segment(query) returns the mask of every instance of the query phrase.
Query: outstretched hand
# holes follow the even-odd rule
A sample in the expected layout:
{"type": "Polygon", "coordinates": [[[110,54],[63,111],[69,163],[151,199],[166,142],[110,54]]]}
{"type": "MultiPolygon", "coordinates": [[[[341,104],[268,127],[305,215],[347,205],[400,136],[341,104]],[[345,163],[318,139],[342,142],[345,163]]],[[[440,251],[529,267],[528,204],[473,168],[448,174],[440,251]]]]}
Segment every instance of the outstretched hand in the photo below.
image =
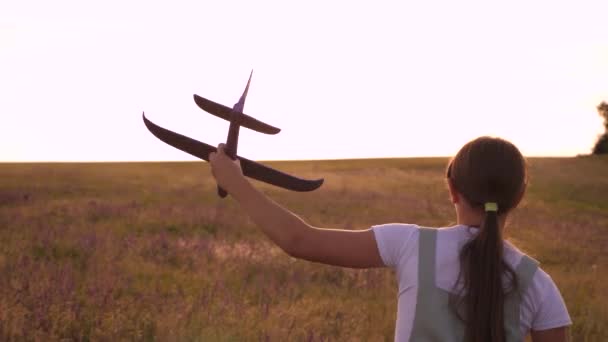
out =
{"type": "Polygon", "coordinates": [[[212,173],[218,185],[225,189],[232,194],[236,188],[241,184],[244,179],[244,177],[239,160],[232,160],[224,151],[225,144],[219,144],[216,152],[210,153],[209,157],[212,173]]]}

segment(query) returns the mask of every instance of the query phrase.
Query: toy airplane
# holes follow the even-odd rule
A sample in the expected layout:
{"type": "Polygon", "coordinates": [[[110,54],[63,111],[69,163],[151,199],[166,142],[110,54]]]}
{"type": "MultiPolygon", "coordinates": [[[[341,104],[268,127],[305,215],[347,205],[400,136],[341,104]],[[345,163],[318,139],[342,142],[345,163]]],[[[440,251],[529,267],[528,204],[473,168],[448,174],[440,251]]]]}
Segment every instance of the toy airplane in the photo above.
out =
{"type": "MultiPolygon", "coordinates": [[[[311,191],[320,187],[323,183],[324,179],[308,180],[299,178],[282,172],[248,159],[243,158],[237,155],[238,138],[239,130],[241,126],[260,132],[268,134],[277,134],[280,129],[257,120],[243,113],[244,106],[251,79],[251,73],[245,89],[239,100],[232,109],[194,94],[194,101],[203,110],[230,122],[225,151],[230,158],[239,160],[244,175],[260,181],[293,191],[311,191]]],[[[168,130],[157,125],[148,120],[143,112],[143,121],[150,132],[165,143],[201,159],[209,161],[209,154],[215,152],[217,148],[207,144],[168,130]]],[[[227,195],[226,191],[218,186],[218,195],[223,198],[227,195]]]]}

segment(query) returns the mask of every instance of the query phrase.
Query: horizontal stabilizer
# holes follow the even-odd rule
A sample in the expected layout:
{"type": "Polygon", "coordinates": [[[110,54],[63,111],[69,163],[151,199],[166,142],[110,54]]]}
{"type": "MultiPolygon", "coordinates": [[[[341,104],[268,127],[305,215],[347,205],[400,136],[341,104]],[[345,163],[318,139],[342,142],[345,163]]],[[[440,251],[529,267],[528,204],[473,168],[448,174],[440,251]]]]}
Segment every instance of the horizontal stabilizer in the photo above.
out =
{"type": "MultiPolygon", "coordinates": [[[[231,114],[233,109],[201,97],[195,94],[194,99],[195,103],[202,109],[207,112],[230,122],[231,119],[231,114]]],[[[280,132],[279,128],[267,124],[245,114],[241,112],[239,120],[240,126],[242,126],[262,133],[271,134],[276,134],[280,132]]]]}

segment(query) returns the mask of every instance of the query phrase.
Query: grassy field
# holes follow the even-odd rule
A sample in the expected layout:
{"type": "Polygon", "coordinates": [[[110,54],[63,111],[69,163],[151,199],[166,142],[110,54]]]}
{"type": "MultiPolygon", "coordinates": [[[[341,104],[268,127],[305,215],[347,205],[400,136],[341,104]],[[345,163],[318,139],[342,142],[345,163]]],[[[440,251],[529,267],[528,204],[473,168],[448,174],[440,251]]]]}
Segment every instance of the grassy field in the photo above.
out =
{"type": "MultiPolygon", "coordinates": [[[[232,199],[218,200],[207,163],[126,163],[122,164],[0,164],[0,340],[54,340],[281,341],[387,341],[393,338],[397,291],[395,277],[389,269],[351,270],[298,261],[285,255],[260,234],[232,199]]],[[[531,182],[527,196],[509,224],[508,235],[515,244],[539,260],[560,287],[574,322],[571,332],[574,341],[608,341],[608,158],[581,157],[564,159],[529,159],[531,182]]],[[[453,225],[455,219],[443,178],[446,158],[268,163],[275,167],[307,178],[325,177],[323,188],[311,193],[294,193],[257,183],[266,193],[313,224],[321,226],[359,229],[386,222],[405,222],[431,226],[453,225]]]]}

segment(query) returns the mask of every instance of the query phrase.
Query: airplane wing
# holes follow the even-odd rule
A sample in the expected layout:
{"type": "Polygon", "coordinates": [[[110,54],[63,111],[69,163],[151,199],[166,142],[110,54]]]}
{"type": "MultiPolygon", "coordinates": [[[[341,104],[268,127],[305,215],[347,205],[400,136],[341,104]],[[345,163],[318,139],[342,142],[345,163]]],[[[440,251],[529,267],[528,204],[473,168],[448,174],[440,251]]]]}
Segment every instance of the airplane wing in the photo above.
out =
{"type": "MultiPolygon", "coordinates": [[[[302,179],[282,172],[248,159],[237,156],[240,162],[244,175],[254,179],[286,189],[296,191],[311,191],[320,187],[324,181],[323,179],[311,180],[302,179]]],[[[168,130],[157,125],[150,121],[142,114],[144,122],[150,132],[162,141],[174,147],[201,159],[209,161],[209,154],[216,151],[216,147],[207,144],[168,130]]]]}
{"type": "MultiPolygon", "coordinates": [[[[195,102],[200,108],[209,113],[224,119],[230,122],[232,109],[228,107],[209,100],[195,94],[194,97],[195,102]]],[[[279,128],[267,124],[245,114],[241,112],[240,121],[240,125],[259,132],[269,134],[276,134],[280,132],[279,128]]]]}

